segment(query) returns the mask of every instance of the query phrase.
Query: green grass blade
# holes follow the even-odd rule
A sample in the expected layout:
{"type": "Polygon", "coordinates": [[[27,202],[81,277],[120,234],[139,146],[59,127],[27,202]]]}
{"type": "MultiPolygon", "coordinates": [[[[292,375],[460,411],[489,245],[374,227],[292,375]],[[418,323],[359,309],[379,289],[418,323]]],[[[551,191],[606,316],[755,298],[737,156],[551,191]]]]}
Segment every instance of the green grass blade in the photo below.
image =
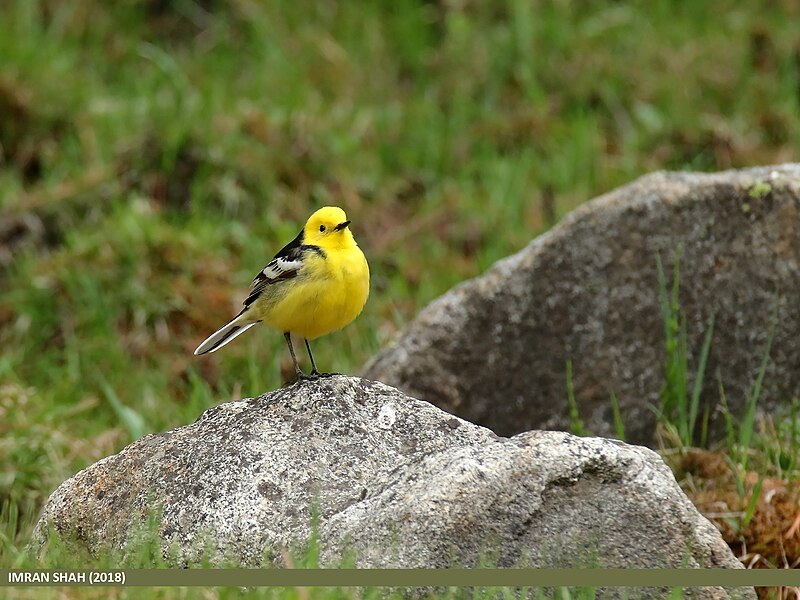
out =
{"type": "Polygon", "coordinates": [[[797,430],[798,432],[798,407],[800,403],[797,398],[793,398],[791,403],[789,429],[790,427],[789,438],[789,446],[788,450],[789,460],[787,467],[788,472],[794,471],[797,465],[798,449],[797,430]]]}
{"type": "Polygon", "coordinates": [[[144,418],[140,413],[122,403],[110,385],[106,382],[102,381],[101,386],[103,394],[119,420],[120,423],[125,429],[133,441],[139,439],[151,431],[144,418]]]}
{"type": "Polygon", "coordinates": [[[720,372],[717,370],[717,378],[721,409],[724,419],[726,434],[726,446],[728,455],[732,457],[736,455],[736,430],[734,421],[730,411],[720,372]]]}
{"type": "Polygon", "coordinates": [[[19,550],[14,545],[19,524],[18,520],[19,514],[18,508],[15,503],[9,500],[4,500],[0,506],[0,558],[2,558],[0,564],[13,561],[18,555],[19,550]]]}
{"type": "MultiPolygon", "coordinates": [[[[713,313],[709,320],[702,348],[692,391],[689,413],[689,431],[692,436],[696,425],[696,420],[699,410],[699,402],[702,389],[707,361],[713,335],[715,317],[713,313]]],[[[704,445],[704,441],[707,432],[701,435],[701,445],[704,445]]]]}
{"type": "Polygon", "coordinates": [[[572,372],[572,361],[567,359],[566,366],[566,377],[567,395],[569,406],[570,416],[571,432],[575,435],[582,436],[586,433],[584,425],[580,417],[575,397],[574,390],[572,372]]]}
{"type": "Polygon", "coordinates": [[[675,401],[677,412],[678,427],[680,432],[680,438],[682,443],[685,447],[692,446],[692,431],[689,426],[689,416],[687,396],[688,378],[688,345],[685,320],[679,317],[680,310],[677,301],[673,309],[677,319],[679,319],[678,330],[678,343],[676,360],[677,366],[676,379],[674,387],[675,391],[675,401]]]}
{"type": "Polygon", "coordinates": [[[760,496],[763,484],[763,475],[761,475],[751,492],[751,496],[748,502],[745,513],[742,520],[742,525],[744,529],[749,525],[755,513],[760,496]]]}
{"type": "Polygon", "coordinates": [[[616,435],[619,440],[625,441],[625,437],[624,422],[622,418],[618,402],[615,393],[611,390],[610,397],[612,408],[616,435]]]}
{"type": "Polygon", "coordinates": [[[664,366],[664,373],[665,381],[661,396],[660,421],[672,421],[676,418],[674,413],[676,406],[675,398],[676,376],[676,362],[677,344],[674,331],[674,317],[667,288],[666,279],[661,258],[657,253],[656,258],[659,300],[664,328],[666,359],[664,366]]]}
{"type": "Polygon", "coordinates": [[[700,446],[702,448],[708,447],[708,435],[709,431],[710,411],[708,406],[705,406],[703,412],[703,417],[701,425],[700,446]]]}
{"type": "Polygon", "coordinates": [[[747,397],[745,409],[739,428],[739,444],[742,449],[742,467],[746,468],[748,457],[748,451],[752,441],[755,422],[756,406],[761,393],[764,378],[769,361],[771,348],[774,337],[776,326],[776,321],[773,317],[773,321],[760,367],[759,372],[752,388],[747,397]]]}
{"type": "Polygon", "coordinates": [[[669,328],[670,314],[671,316],[670,310],[669,297],[667,293],[667,288],[665,275],[660,255],[656,254],[657,275],[659,295],[659,303],[661,308],[662,318],[664,324],[665,334],[665,338],[669,340],[671,332],[669,328]]]}

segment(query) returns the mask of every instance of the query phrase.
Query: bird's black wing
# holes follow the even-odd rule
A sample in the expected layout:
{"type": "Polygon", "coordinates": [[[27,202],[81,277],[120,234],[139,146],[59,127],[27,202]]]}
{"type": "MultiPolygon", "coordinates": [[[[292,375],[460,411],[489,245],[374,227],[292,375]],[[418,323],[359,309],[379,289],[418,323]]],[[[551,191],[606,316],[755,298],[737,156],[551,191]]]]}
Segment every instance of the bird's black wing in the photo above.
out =
{"type": "Polygon", "coordinates": [[[243,303],[246,308],[255,301],[267,286],[297,277],[304,265],[303,260],[304,255],[310,251],[316,252],[324,256],[322,249],[316,246],[303,244],[304,234],[302,230],[296,238],[283,247],[253,280],[248,296],[243,303]]]}

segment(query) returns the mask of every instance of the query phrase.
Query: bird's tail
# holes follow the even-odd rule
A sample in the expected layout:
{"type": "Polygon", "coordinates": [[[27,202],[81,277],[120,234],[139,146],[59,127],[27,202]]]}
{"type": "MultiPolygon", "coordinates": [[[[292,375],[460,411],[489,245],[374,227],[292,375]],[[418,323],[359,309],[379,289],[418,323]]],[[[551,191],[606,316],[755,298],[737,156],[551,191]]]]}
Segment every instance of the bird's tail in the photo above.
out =
{"type": "Polygon", "coordinates": [[[241,318],[244,316],[240,313],[227,324],[212,334],[198,346],[194,352],[194,355],[200,355],[218,350],[259,322],[241,318]]]}

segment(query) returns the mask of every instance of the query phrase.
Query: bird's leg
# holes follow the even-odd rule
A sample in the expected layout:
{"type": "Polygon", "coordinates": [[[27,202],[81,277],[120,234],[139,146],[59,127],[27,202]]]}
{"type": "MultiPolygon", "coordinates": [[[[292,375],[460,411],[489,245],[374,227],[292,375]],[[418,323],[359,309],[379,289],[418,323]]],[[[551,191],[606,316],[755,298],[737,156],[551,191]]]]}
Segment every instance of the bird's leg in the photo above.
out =
{"type": "MultiPolygon", "coordinates": [[[[288,346],[295,370],[298,380],[308,379],[309,377],[304,374],[300,368],[297,361],[291,340],[291,336],[290,332],[284,332],[284,336],[288,346]]],[[[312,366],[313,364],[313,358],[312,360],[312,366]]]]}
{"type": "Polygon", "coordinates": [[[311,362],[312,366],[312,370],[310,376],[314,378],[320,377],[325,378],[337,375],[340,373],[323,373],[318,371],[315,364],[311,351],[310,346],[307,339],[305,339],[306,346],[311,362]]]}
{"type": "Polygon", "coordinates": [[[304,339],[308,354],[311,362],[312,368],[310,375],[316,377],[324,375],[318,371],[312,354],[308,340],[304,339]]]}

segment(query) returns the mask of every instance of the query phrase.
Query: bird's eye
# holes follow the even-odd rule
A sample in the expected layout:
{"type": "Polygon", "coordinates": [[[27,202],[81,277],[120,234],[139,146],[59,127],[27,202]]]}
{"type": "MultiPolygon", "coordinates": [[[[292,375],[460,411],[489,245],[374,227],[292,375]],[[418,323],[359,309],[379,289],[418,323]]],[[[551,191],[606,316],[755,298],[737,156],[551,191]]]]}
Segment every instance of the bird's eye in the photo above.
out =
{"type": "Polygon", "coordinates": [[[320,225],[319,230],[321,232],[325,232],[326,228],[325,225],[320,225]]]}

